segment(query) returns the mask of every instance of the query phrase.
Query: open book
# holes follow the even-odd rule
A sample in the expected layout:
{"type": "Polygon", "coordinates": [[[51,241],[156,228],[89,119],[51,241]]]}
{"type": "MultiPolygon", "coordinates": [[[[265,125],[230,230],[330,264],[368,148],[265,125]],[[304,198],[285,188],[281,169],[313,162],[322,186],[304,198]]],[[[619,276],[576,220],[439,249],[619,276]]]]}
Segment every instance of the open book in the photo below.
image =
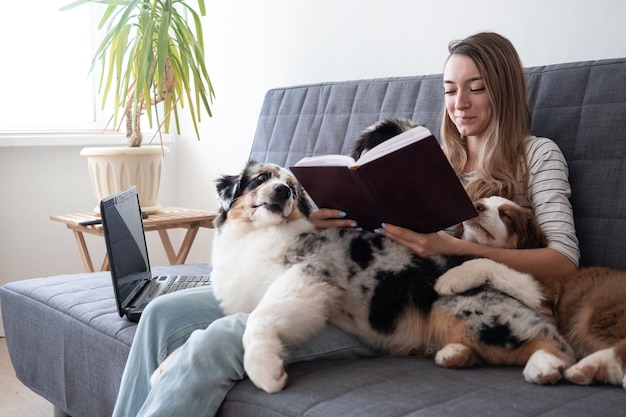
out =
{"type": "Polygon", "coordinates": [[[357,161],[346,155],[325,155],[303,158],[290,168],[318,207],[339,209],[347,212],[347,217],[356,220],[363,229],[373,230],[380,227],[383,222],[398,225],[423,233],[435,232],[476,216],[477,212],[436,139],[427,128],[420,126],[396,136],[365,152],[357,161]]]}

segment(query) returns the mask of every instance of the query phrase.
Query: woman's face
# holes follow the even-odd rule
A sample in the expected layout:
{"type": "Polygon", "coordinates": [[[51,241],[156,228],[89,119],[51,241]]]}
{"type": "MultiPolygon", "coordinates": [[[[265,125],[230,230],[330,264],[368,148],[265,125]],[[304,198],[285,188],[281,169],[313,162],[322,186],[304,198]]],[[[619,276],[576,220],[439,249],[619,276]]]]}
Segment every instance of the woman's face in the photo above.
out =
{"type": "Polygon", "coordinates": [[[484,82],[474,62],[468,56],[457,54],[452,54],[445,64],[443,77],[444,83],[445,105],[448,116],[456,126],[461,135],[469,137],[480,137],[486,130],[490,123],[493,111],[484,82]]]}

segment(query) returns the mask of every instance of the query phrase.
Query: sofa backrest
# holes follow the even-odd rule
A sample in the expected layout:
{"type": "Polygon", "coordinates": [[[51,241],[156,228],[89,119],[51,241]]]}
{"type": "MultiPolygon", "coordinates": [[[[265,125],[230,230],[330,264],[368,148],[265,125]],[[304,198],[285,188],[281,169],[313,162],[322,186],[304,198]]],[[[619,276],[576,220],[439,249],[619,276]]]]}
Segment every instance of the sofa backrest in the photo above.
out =
{"type": "MultiPolygon", "coordinates": [[[[527,73],[529,107],[532,115],[532,131],[535,135],[549,137],[560,146],[569,164],[575,220],[581,251],[581,266],[600,265],[626,269],[626,58],[580,62],[528,68],[527,73]]],[[[266,93],[250,155],[252,159],[289,166],[304,156],[334,153],[348,153],[362,129],[385,117],[404,117],[426,126],[438,137],[443,104],[442,74],[432,75],[335,82],[272,89],[266,93]]]]}

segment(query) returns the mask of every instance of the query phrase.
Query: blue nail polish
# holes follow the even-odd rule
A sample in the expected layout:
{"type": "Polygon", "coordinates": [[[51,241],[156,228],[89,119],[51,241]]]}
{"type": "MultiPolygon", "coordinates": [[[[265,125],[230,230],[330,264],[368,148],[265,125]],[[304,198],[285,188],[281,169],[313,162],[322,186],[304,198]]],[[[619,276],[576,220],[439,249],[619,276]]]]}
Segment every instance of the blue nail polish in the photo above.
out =
{"type": "Polygon", "coordinates": [[[382,223],[381,226],[382,228],[386,228],[387,224],[386,223],[382,223]]]}
{"type": "Polygon", "coordinates": [[[350,227],[356,227],[357,226],[356,222],[351,222],[350,225],[350,227]]]}
{"type": "Polygon", "coordinates": [[[374,229],[374,232],[377,234],[381,235],[382,233],[380,229],[374,229]]]}
{"type": "Polygon", "coordinates": [[[339,217],[341,218],[346,217],[347,213],[343,211],[340,211],[338,214],[339,217]]]}
{"type": "Polygon", "coordinates": [[[364,231],[363,230],[363,228],[361,227],[357,227],[355,230],[355,231],[360,232],[364,231]]]}

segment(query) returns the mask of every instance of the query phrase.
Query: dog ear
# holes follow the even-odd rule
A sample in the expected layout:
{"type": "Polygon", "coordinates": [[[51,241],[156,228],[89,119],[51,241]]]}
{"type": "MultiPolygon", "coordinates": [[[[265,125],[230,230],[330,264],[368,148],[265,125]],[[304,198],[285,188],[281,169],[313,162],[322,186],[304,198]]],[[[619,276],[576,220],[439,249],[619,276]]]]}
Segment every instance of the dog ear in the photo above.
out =
{"type": "Polygon", "coordinates": [[[386,119],[380,120],[364,129],[355,143],[350,153],[351,157],[356,160],[365,152],[393,137],[399,134],[409,130],[417,126],[411,121],[407,119],[393,118],[388,118],[386,119]]]}
{"type": "Polygon", "coordinates": [[[224,212],[227,212],[230,208],[232,204],[243,192],[244,188],[243,184],[249,182],[248,172],[253,165],[258,163],[254,160],[250,159],[247,163],[245,169],[238,175],[224,175],[216,180],[216,190],[224,212]]]}
{"type": "Polygon", "coordinates": [[[547,247],[547,239],[536,218],[531,208],[520,208],[519,211],[519,216],[515,216],[516,221],[514,227],[518,237],[518,248],[523,249],[542,248],[547,247]]]}
{"type": "Polygon", "coordinates": [[[297,197],[298,195],[297,202],[299,211],[306,217],[309,218],[313,210],[313,204],[311,198],[301,185],[298,182],[297,187],[297,197]]]}
{"type": "Polygon", "coordinates": [[[216,181],[216,190],[222,206],[223,211],[228,211],[236,198],[240,195],[241,191],[241,187],[240,187],[242,176],[240,175],[235,176],[231,175],[224,175],[216,181]]]}
{"type": "Polygon", "coordinates": [[[460,239],[463,239],[464,231],[465,231],[464,226],[465,225],[461,222],[454,226],[453,232],[453,236],[460,239]]]}

